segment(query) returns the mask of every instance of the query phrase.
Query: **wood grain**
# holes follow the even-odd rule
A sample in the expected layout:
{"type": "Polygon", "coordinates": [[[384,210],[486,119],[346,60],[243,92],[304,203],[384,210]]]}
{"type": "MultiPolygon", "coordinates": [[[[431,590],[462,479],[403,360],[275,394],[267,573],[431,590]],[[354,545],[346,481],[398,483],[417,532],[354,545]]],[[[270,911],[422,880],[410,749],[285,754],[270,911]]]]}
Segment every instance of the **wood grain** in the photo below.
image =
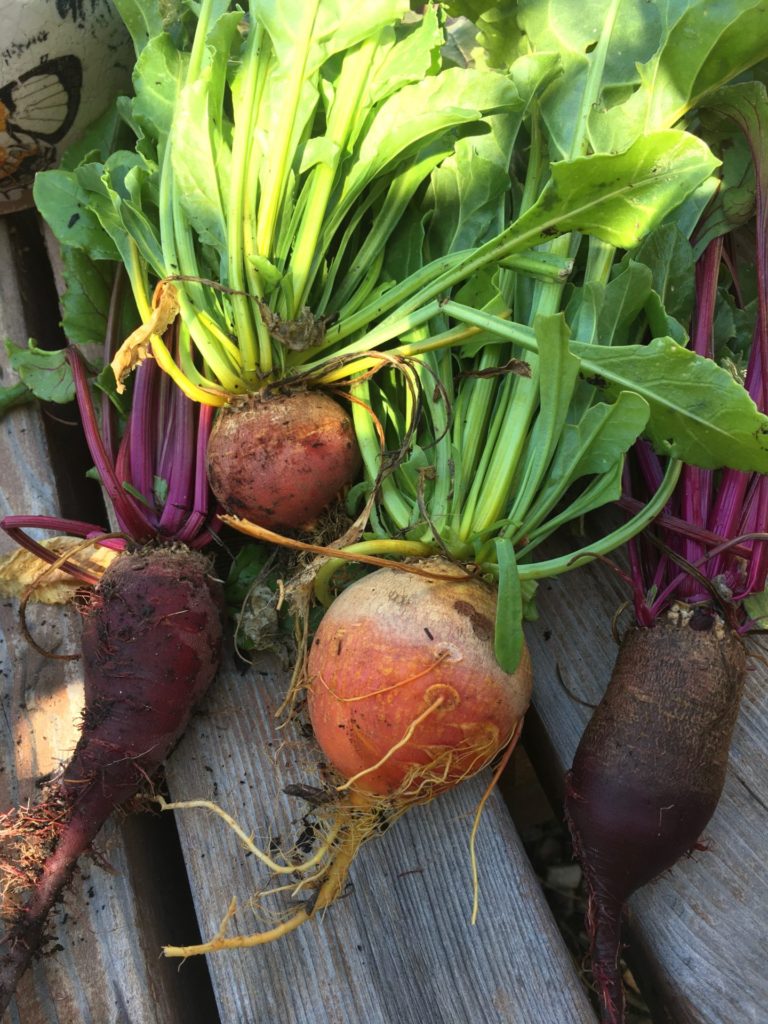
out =
{"type": "MultiPolygon", "coordinates": [[[[494,794],[484,814],[478,844],[481,896],[478,925],[469,924],[472,892],[467,842],[474,812],[487,779],[476,779],[401,818],[383,835],[364,845],[352,870],[350,894],[314,921],[270,946],[208,957],[222,1021],[310,1024],[466,1024],[471,1021],[552,1024],[594,1022],[594,1016],[501,797],[494,794]]],[[[273,715],[286,679],[266,659],[242,673],[229,661],[167,770],[173,799],[205,798],[219,802],[265,845],[270,837],[295,835],[308,806],[281,793],[287,782],[318,783],[317,752],[291,728],[279,732],[273,715]]],[[[208,811],[179,811],[179,826],[204,939],[214,934],[233,894],[241,906],[234,923],[240,932],[264,927],[247,903],[267,877],[240,849],[236,837],[208,811]]]]}
{"type": "MultiPolygon", "coordinates": [[[[632,898],[629,909],[628,952],[648,979],[647,996],[658,1004],[658,1020],[684,1024],[750,1024],[765,1021],[768,1002],[768,974],[764,968],[768,928],[768,740],[768,673],[764,664],[754,659],[734,737],[727,781],[721,802],[703,837],[710,849],[693,854],[632,898]]],[[[534,707],[556,757],[560,775],[569,764],[591,711],[573,697],[596,703],[607,684],[616,651],[610,628],[611,618],[628,596],[617,577],[605,566],[593,565],[542,585],[539,602],[540,620],[527,631],[535,669],[534,707]]]]}

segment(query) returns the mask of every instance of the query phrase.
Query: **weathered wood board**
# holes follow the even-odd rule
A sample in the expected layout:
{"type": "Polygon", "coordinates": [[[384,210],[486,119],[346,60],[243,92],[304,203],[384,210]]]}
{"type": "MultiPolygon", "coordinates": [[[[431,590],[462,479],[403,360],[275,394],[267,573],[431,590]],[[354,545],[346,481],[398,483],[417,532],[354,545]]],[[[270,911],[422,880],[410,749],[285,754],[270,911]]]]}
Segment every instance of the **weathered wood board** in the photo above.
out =
{"type": "MultiPolygon", "coordinates": [[[[495,793],[484,812],[477,848],[480,874],[480,916],[474,928],[470,923],[472,893],[468,841],[474,812],[487,780],[483,777],[408,813],[386,832],[363,847],[351,875],[352,887],[347,897],[310,924],[270,946],[208,957],[222,1020],[290,1021],[294,1024],[391,1024],[463,1024],[470,1021],[554,1024],[595,1020],[502,799],[495,793]]],[[[281,793],[287,782],[319,783],[309,744],[276,728],[274,712],[281,699],[281,677],[267,660],[243,673],[228,663],[167,771],[173,799],[202,798],[218,802],[265,845],[270,837],[295,835],[308,806],[281,793]]],[[[248,900],[266,882],[266,873],[240,852],[237,837],[207,811],[180,811],[179,826],[204,939],[215,934],[232,895],[241,907],[234,924],[240,932],[257,931],[265,925],[248,907],[248,900]]]]}
{"type": "MultiPolygon", "coordinates": [[[[768,973],[764,967],[768,940],[768,673],[765,664],[753,659],[734,739],[725,790],[717,811],[703,837],[709,850],[695,853],[631,899],[627,934],[628,954],[647,979],[646,995],[657,1004],[658,1020],[684,1024],[757,1024],[766,1020],[768,1001],[768,973]]],[[[569,764],[591,711],[568,695],[562,683],[581,700],[596,703],[606,687],[616,652],[610,626],[613,615],[628,597],[619,579],[605,566],[593,565],[542,585],[539,606],[542,618],[527,631],[536,669],[534,708],[551,746],[539,756],[555,756],[556,772],[550,762],[543,766],[546,773],[558,778],[569,764]]],[[[619,626],[631,620],[629,611],[619,626]]]]}

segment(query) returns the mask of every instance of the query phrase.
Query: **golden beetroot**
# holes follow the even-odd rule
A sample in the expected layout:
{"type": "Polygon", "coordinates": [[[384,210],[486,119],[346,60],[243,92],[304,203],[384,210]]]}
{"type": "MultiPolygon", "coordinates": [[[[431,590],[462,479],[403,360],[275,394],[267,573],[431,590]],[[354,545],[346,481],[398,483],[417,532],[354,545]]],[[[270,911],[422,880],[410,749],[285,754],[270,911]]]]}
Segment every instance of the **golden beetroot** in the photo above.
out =
{"type": "Polygon", "coordinates": [[[351,585],[331,604],[318,629],[308,658],[309,711],[317,742],[338,771],[363,791],[408,802],[426,799],[484,767],[509,741],[519,727],[531,696],[531,667],[527,650],[514,674],[505,673],[494,659],[493,642],[496,602],[495,591],[478,579],[455,580],[459,570],[448,562],[430,561],[428,570],[454,578],[443,581],[384,568],[351,585]]]}
{"type": "Polygon", "coordinates": [[[297,530],[309,527],[356,477],[361,461],[351,419],[338,402],[318,390],[283,394],[256,394],[234,400],[219,413],[208,444],[208,473],[211,489],[227,511],[272,530],[297,530]]]}

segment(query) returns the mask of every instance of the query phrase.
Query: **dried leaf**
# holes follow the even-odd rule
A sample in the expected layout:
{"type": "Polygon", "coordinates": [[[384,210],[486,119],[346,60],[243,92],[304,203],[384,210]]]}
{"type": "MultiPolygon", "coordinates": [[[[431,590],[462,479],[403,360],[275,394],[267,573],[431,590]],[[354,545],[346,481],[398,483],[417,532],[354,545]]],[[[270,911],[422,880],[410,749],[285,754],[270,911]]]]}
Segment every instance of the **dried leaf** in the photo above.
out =
{"type": "MultiPolygon", "coordinates": [[[[67,573],[51,567],[45,562],[26,550],[20,549],[10,555],[0,558],[0,597],[20,598],[28,588],[33,588],[29,601],[46,604],[63,604],[70,601],[82,583],[67,573]]],[[[60,556],[73,551],[72,561],[93,573],[101,573],[120,552],[110,549],[93,545],[83,549],[83,540],[64,536],[42,541],[42,545],[60,556]]]]}
{"type": "Polygon", "coordinates": [[[470,370],[462,372],[456,375],[456,380],[466,378],[491,378],[505,375],[511,373],[527,378],[531,378],[531,369],[529,364],[525,361],[513,358],[501,366],[490,367],[482,370],[470,370]]]}
{"type": "Polygon", "coordinates": [[[122,344],[111,362],[111,367],[114,373],[118,395],[125,391],[124,380],[134,369],[150,355],[151,335],[162,335],[177,317],[180,308],[175,287],[167,281],[160,281],[157,286],[153,295],[151,315],[148,320],[135,330],[131,334],[122,344]]]}
{"type": "Polygon", "coordinates": [[[323,316],[317,318],[307,306],[303,307],[297,318],[290,320],[285,320],[275,313],[261,300],[257,300],[263,322],[271,336],[292,351],[303,351],[309,348],[321,345],[324,341],[326,329],[329,325],[331,318],[323,316]]]}

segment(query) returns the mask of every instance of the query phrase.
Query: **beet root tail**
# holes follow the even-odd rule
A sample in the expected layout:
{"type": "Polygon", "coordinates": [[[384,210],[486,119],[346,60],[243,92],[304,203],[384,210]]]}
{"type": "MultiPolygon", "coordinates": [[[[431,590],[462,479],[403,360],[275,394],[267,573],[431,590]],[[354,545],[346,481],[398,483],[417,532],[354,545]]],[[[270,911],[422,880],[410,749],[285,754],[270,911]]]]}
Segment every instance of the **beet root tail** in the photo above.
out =
{"type": "Polygon", "coordinates": [[[208,560],[186,550],[157,548],[120,556],[105,573],[86,611],[82,637],[85,703],[80,738],[71,759],[39,802],[28,808],[17,808],[0,817],[0,896],[9,930],[0,939],[0,1016],[10,1002],[19,979],[45,939],[45,921],[71,879],[79,857],[87,850],[112,812],[145,786],[183,734],[193,708],[209,686],[218,666],[222,634],[219,586],[210,580],[208,560]]]}
{"type": "Polygon", "coordinates": [[[587,922],[590,941],[591,971],[599,999],[600,1017],[601,1024],[621,1024],[624,1020],[624,994],[620,964],[622,905],[615,901],[602,899],[589,887],[587,922]]]}
{"type": "Polygon", "coordinates": [[[92,821],[85,828],[81,816],[75,815],[66,825],[52,854],[48,856],[25,906],[14,915],[10,927],[0,939],[0,1017],[5,1012],[16,989],[19,980],[43,942],[45,925],[49,913],[70,880],[79,857],[89,846],[100,825],[92,821]]]}

